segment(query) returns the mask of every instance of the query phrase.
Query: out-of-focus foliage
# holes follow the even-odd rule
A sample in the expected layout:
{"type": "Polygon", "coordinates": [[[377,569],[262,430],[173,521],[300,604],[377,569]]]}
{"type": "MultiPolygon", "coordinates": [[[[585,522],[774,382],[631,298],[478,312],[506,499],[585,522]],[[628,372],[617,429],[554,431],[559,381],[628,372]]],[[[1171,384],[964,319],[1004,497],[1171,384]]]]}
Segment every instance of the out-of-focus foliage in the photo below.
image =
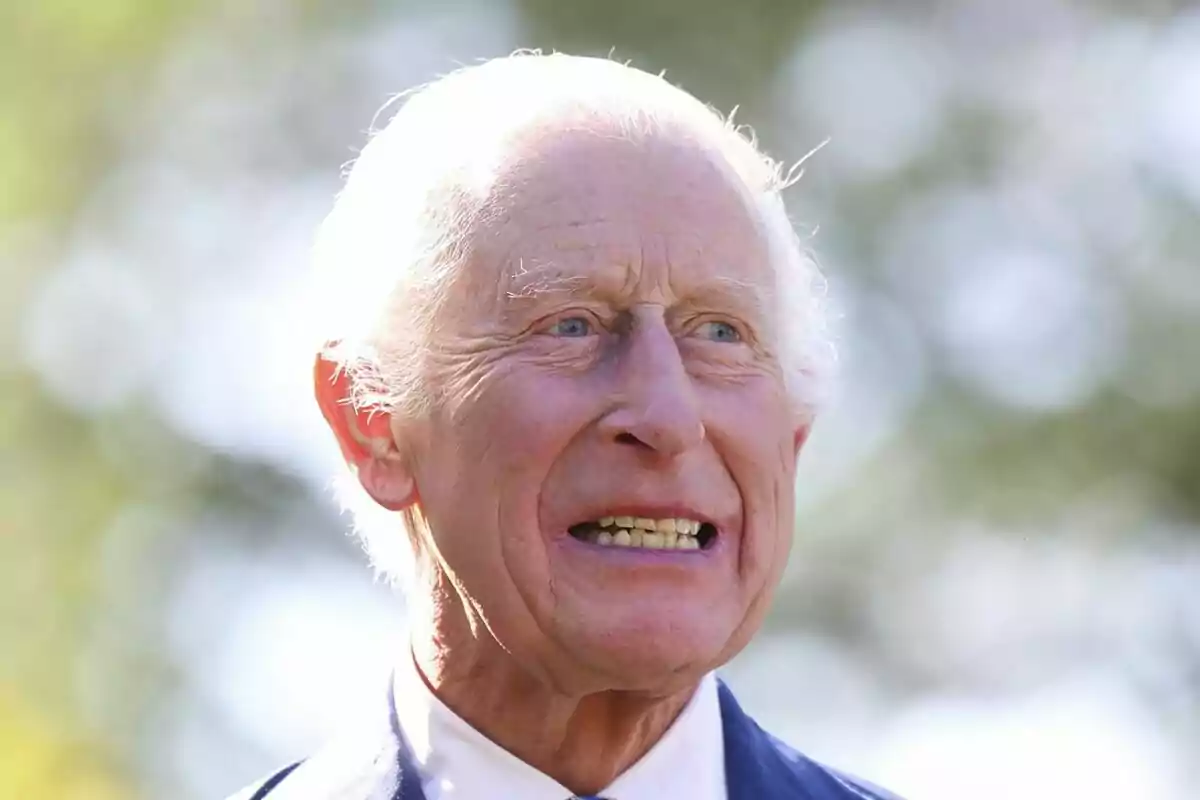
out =
{"type": "Polygon", "coordinates": [[[72,732],[52,729],[41,715],[22,707],[23,703],[10,698],[0,698],[0,791],[6,798],[69,798],[73,800],[115,800],[130,796],[133,787],[112,766],[104,764],[95,744],[77,741],[72,732]]]}
{"type": "MultiPolygon", "coordinates": [[[[0,5],[0,475],[0,740],[0,796],[16,798],[125,798],[136,793],[130,755],[105,721],[90,719],[73,687],[82,679],[83,655],[101,629],[122,623],[96,611],[109,605],[99,569],[108,527],[139,494],[138,488],[103,452],[104,419],[73,413],[55,401],[17,355],[19,332],[39,280],[56,267],[70,236],[74,214],[124,146],[111,129],[114,107],[133,102],[140,76],[151,69],[188,13],[187,6],[107,0],[85,4],[50,1],[0,5]]],[[[125,690],[119,703],[136,716],[146,675],[131,674],[113,689],[125,690]]],[[[123,646],[155,649],[154,643],[130,638],[123,646]]],[[[157,602],[150,594],[139,601],[157,602]]]]}
{"type": "Polygon", "coordinates": [[[11,0],[0,6],[0,602],[0,798],[211,798],[317,743],[359,683],[361,663],[386,660],[398,601],[372,584],[324,491],[332,454],[306,398],[307,354],[293,352],[303,313],[295,300],[309,238],[374,112],[392,93],[479,58],[527,47],[607,54],[656,70],[753,126],[774,155],[796,158],[831,136],[790,198],[798,224],[829,273],[845,382],[803,457],[796,553],[766,633],[729,671],[751,708],[796,744],[920,798],[1183,797],[1200,752],[1200,12],[1169,3],[943,1],[912,4],[686,0],[332,3],[11,0]]]}

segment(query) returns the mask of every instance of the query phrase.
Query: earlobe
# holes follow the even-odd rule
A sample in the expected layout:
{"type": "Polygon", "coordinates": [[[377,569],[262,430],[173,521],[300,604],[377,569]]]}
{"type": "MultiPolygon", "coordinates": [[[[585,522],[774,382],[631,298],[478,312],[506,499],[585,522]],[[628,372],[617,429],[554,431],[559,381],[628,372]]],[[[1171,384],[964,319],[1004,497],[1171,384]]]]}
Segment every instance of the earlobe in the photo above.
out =
{"type": "Polygon", "coordinates": [[[418,501],[416,486],[411,473],[399,459],[387,458],[369,458],[358,465],[357,476],[365,491],[381,506],[392,511],[400,511],[413,505],[418,501]]]}

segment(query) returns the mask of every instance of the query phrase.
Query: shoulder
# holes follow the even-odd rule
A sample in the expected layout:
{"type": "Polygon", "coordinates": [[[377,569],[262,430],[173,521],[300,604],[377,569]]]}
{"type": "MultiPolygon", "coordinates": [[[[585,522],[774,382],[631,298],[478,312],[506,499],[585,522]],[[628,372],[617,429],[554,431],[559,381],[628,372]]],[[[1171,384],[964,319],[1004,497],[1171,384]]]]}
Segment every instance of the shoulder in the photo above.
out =
{"type": "Polygon", "coordinates": [[[719,682],[719,687],[726,752],[727,782],[733,795],[761,798],[795,798],[799,800],[901,800],[897,796],[860,779],[825,766],[807,757],[764,730],[742,710],[726,685],[719,682]]]}
{"type": "Polygon", "coordinates": [[[338,734],[333,735],[325,745],[306,758],[277,771],[265,779],[242,790],[226,800],[374,800],[378,798],[392,798],[401,778],[397,740],[391,726],[388,711],[390,703],[378,712],[357,717],[338,734]]]}
{"type": "Polygon", "coordinates": [[[898,796],[862,779],[819,763],[805,756],[770,734],[759,729],[783,762],[789,765],[793,774],[797,779],[821,784],[830,791],[817,795],[823,800],[827,795],[833,800],[902,800],[898,796]]]}

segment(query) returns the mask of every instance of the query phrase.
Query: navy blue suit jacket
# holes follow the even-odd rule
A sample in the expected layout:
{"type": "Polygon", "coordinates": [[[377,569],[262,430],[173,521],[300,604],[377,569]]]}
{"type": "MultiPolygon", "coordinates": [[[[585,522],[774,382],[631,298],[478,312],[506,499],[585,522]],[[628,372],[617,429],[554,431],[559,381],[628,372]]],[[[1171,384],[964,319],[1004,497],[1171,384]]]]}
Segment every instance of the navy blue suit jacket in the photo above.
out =
{"type": "MultiPolygon", "coordinates": [[[[389,714],[376,731],[336,745],[310,759],[294,764],[259,784],[248,788],[231,800],[424,800],[420,777],[410,758],[394,712],[394,694],[390,693],[389,714]]],[[[812,761],[763,731],[742,709],[725,683],[718,682],[724,741],[728,800],[899,800],[897,796],[812,761]]]]}

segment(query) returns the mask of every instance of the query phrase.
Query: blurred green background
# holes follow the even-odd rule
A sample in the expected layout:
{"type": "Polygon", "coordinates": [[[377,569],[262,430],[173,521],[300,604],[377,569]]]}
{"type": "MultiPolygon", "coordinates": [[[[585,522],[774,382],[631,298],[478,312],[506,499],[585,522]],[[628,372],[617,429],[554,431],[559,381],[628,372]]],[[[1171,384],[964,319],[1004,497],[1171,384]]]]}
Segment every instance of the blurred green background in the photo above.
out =
{"type": "Polygon", "coordinates": [[[391,94],[468,62],[528,46],[616,56],[667,77],[754,127],[774,156],[795,159],[832,136],[789,197],[794,218],[829,273],[843,380],[802,461],[796,551],[769,626],[727,675],[759,719],[803,750],[920,800],[1195,798],[1200,758],[1200,12],[1176,1],[1034,0],[939,2],[720,0],[260,1],[0,0],[0,797],[27,799],[215,798],[318,745],[386,667],[402,617],[398,599],[372,579],[327,490],[335,455],[307,395],[308,355],[296,351],[307,246],[376,110],[391,94]]]}

